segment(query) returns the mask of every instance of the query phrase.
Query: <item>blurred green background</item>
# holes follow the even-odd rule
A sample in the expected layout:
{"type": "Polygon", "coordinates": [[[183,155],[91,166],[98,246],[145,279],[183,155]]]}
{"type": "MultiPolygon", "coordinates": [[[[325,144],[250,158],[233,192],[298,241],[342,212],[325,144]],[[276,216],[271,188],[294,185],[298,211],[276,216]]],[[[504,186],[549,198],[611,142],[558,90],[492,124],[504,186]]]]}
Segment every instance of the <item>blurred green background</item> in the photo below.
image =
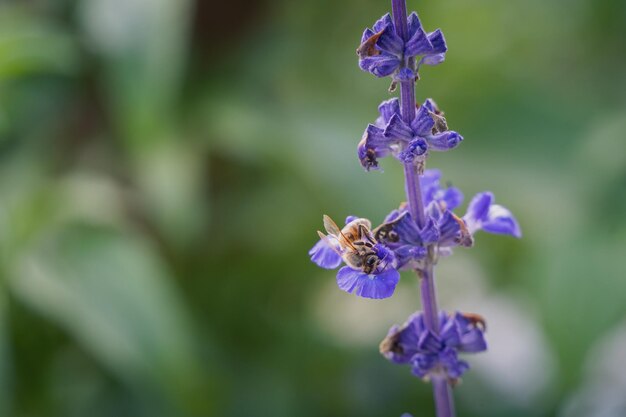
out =
{"type": "MultiPolygon", "coordinates": [[[[136,416],[355,416],[433,416],[430,387],[378,355],[377,346],[391,324],[402,322],[419,304],[416,279],[407,272],[392,299],[377,301],[356,298],[337,290],[333,272],[317,269],[306,257],[324,212],[339,220],[352,213],[379,221],[404,198],[401,170],[391,161],[383,161],[384,173],[365,173],[356,161],[355,146],[380,101],[389,97],[388,83],[358,70],[355,52],[362,30],[391,8],[388,1],[362,0],[299,2],[285,0],[234,2],[175,0],[7,0],[0,2],[0,416],[136,416]]],[[[620,0],[408,1],[408,10],[417,9],[427,30],[442,27],[450,48],[445,64],[422,69],[417,101],[433,96],[466,141],[454,152],[434,155],[428,162],[468,195],[488,189],[518,216],[525,236],[520,240],[482,234],[475,247],[440,262],[437,283],[443,308],[478,312],[487,317],[490,352],[469,359],[474,368],[455,391],[460,416],[626,416],[626,265],[626,3],[620,0]]]]}

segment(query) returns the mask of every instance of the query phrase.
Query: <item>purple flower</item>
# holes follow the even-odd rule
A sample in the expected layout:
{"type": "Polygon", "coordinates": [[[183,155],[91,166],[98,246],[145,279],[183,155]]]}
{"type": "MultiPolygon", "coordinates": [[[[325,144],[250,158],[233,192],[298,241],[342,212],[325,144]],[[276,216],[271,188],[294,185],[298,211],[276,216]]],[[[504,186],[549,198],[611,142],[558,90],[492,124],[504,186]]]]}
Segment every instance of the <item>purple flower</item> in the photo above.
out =
{"type": "MultiPolygon", "coordinates": [[[[397,262],[394,252],[385,246],[374,241],[356,241],[348,245],[331,235],[329,235],[317,242],[309,252],[311,260],[317,265],[326,269],[335,269],[340,266],[342,262],[347,264],[339,270],[336,277],[338,286],[342,290],[365,298],[382,299],[392,296],[399,280],[400,276],[396,266],[397,262]],[[369,245],[368,255],[356,256],[357,249],[364,245],[369,245]],[[355,258],[359,263],[355,264],[355,258]],[[371,261],[371,265],[367,262],[371,261]]],[[[346,225],[356,219],[354,216],[347,216],[346,225]]]]}
{"type": "Polygon", "coordinates": [[[444,61],[447,48],[442,32],[438,29],[434,32],[426,33],[423,29],[417,14],[413,12],[407,19],[408,27],[408,34],[406,42],[397,35],[391,16],[387,14],[377,21],[372,28],[366,28],[362,36],[360,45],[357,50],[360,68],[378,77],[393,75],[395,80],[404,81],[416,79],[421,64],[436,65],[444,61]],[[422,56],[421,60],[413,60],[418,56],[422,56]]]}
{"type": "Polygon", "coordinates": [[[394,252],[397,262],[397,268],[401,270],[413,269],[419,266],[421,261],[426,257],[427,253],[426,245],[437,242],[439,239],[438,231],[432,221],[428,222],[423,229],[420,230],[405,208],[402,207],[398,210],[392,211],[385,219],[383,224],[374,231],[374,237],[394,252]]]}
{"type": "Polygon", "coordinates": [[[422,193],[422,200],[427,210],[426,224],[420,231],[404,203],[399,209],[392,211],[385,219],[384,223],[375,230],[376,239],[394,251],[396,255],[398,270],[419,268],[427,253],[426,246],[432,244],[436,244],[440,252],[447,254],[447,248],[461,244],[467,246],[466,241],[471,238],[463,221],[451,211],[463,201],[463,195],[457,188],[451,187],[441,188],[440,183],[441,172],[434,170],[426,170],[420,178],[420,182],[422,193]]]}
{"type": "Polygon", "coordinates": [[[429,170],[425,170],[422,176],[420,176],[420,186],[422,193],[422,199],[425,206],[429,205],[434,201],[440,204],[445,204],[446,208],[452,211],[462,203],[464,197],[462,193],[458,188],[452,187],[447,187],[443,188],[440,183],[441,177],[441,170],[431,169],[429,170]]]}
{"type": "MultiPolygon", "coordinates": [[[[383,270],[368,274],[362,271],[353,269],[348,266],[344,266],[338,272],[336,276],[338,287],[342,290],[364,298],[381,299],[387,298],[392,296],[399,281],[400,275],[398,271],[392,267],[388,267],[383,270]]],[[[394,254],[389,252],[391,256],[394,254]]]]}
{"type": "Polygon", "coordinates": [[[439,330],[438,335],[429,330],[425,324],[423,313],[418,312],[410,316],[406,323],[401,326],[394,325],[389,331],[387,337],[380,343],[380,352],[389,360],[398,364],[411,364],[413,374],[421,378],[426,378],[434,374],[445,375],[448,379],[456,380],[470,367],[466,362],[458,358],[458,353],[474,353],[484,351],[487,347],[484,337],[485,323],[483,318],[475,314],[456,313],[452,316],[444,312],[439,313],[439,330]]]}
{"type": "Polygon", "coordinates": [[[463,218],[470,233],[473,233],[479,230],[483,230],[490,233],[508,235],[521,238],[521,230],[518,223],[510,211],[501,205],[494,204],[495,198],[491,192],[483,192],[475,195],[468,207],[467,212],[463,218]]]}
{"type": "Polygon", "coordinates": [[[456,132],[447,130],[447,125],[443,117],[434,111],[437,107],[432,100],[428,99],[424,105],[419,106],[415,118],[408,125],[398,113],[394,114],[389,120],[383,133],[388,140],[400,141],[408,143],[415,140],[421,140],[427,143],[429,149],[437,151],[445,151],[455,148],[464,138],[456,132]],[[445,126],[445,130],[440,129],[445,126]]]}
{"type": "Polygon", "coordinates": [[[394,98],[383,102],[378,107],[380,116],[376,120],[374,124],[369,124],[366,129],[358,146],[358,157],[363,167],[367,170],[374,169],[378,169],[378,158],[384,157],[390,154],[399,152],[402,144],[398,141],[394,142],[385,137],[384,130],[392,116],[400,113],[400,104],[398,98],[394,98]]]}
{"type": "Polygon", "coordinates": [[[454,246],[473,246],[473,234],[480,230],[492,233],[510,235],[516,237],[521,237],[521,230],[514,216],[504,207],[493,204],[493,194],[486,192],[477,194],[469,205],[467,212],[462,218],[452,212],[462,203],[463,195],[456,187],[442,188],[440,184],[441,173],[436,170],[426,170],[420,180],[423,201],[427,216],[426,226],[420,231],[404,204],[398,209],[391,212],[386,218],[384,224],[377,228],[376,239],[394,251],[396,256],[398,269],[408,269],[419,268],[426,253],[425,245],[436,243],[439,256],[450,255],[454,246]]]}
{"type": "Polygon", "coordinates": [[[340,255],[325,241],[319,240],[308,252],[312,261],[317,265],[325,269],[335,269],[339,267],[342,263],[342,259],[340,255]]]}
{"type": "Polygon", "coordinates": [[[444,151],[454,148],[463,140],[462,136],[456,132],[448,130],[446,121],[433,100],[427,99],[423,105],[419,106],[416,116],[410,124],[406,123],[400,115],[399,99],[395,98],[382,102],[379,106],[380,115],[374,123],[368,125],[358,146],[357,153],[362,166],[367,170],[378,168],[378,158],[393,155],[404,163],[412,163],[417,164],[425,159],[429,150],[444,151]]]}

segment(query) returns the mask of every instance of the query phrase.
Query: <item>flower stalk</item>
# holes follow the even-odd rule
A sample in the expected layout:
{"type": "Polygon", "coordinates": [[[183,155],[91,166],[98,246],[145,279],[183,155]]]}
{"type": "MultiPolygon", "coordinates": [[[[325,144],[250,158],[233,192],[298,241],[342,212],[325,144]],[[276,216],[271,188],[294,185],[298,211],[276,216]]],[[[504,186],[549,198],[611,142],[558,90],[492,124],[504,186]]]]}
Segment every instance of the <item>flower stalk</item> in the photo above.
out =
{"type": "MultiPolygon", "coordinates": [[[[425,322],[430,331],[437,335],[439,331],[437,301],[434,280],[434,248],[429,247],[422,269],[415,269],[420,281],[420,293],[425,322]]],[[[425,224],[425,214],[420,186],[418,167],[410,162],[404,164],[404,170],[408,208],[419,229],[423,228],[425,224]]],[[[437,417],[455,417],[453,397],[447,378],[432,377],[433,392],[436,406],[437,417]]],[[[401,117],[409,125],[414,120],[416,107],[415,92],[415,78],[407,80],[402,80],[400,91],[401,117]]],[[[406,0],[392,0],[392,13],[396,34],[406,42],[408,34],[406,0]]],[[[406,64],[410,69],[413,63],[408,61],[415,58],[405,58],[406,64]]]]}

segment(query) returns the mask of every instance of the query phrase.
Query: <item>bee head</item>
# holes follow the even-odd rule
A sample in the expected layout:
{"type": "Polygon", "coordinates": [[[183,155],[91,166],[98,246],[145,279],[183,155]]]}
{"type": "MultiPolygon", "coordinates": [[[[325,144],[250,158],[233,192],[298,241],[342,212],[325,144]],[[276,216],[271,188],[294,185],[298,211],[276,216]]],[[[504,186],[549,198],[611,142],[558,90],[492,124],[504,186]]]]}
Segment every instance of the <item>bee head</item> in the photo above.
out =
{"type": "Polygon", "coordinates": [[[364,263],[367,268],[373,271],[381,260],[375,253],[369,254],[371,255],[366,256],[364,263]]]}
{"type": "Polygon", "coordinates": [[[381,273],[388,265],[393,264],[395,258],[392,251],[383,245],[376,243],[372,248],[373,254],[367,257],[365,262],[368,262],[370,257],[374,259],[369,262],[372,262],[375,269],[380,270],[381,273]]]}

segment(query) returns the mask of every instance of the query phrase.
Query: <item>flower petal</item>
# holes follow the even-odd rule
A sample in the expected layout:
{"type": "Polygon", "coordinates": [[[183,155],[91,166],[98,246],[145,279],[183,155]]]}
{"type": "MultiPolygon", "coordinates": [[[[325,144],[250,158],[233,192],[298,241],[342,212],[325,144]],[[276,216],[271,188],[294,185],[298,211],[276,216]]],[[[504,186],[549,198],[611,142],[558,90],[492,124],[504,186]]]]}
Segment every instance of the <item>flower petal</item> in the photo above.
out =
{"type": "Polygon", "coordinates": [[[423,160],[425,158],[419,158],[427,152],[428,148],[428,144],[422,137],[417,137],[410,141],[408,145],[403,151],[399,153],[398,157],[404,164],[413,163],[419,159],[423,160]]]}
{"type": "Polygon", "coordinates": [[[373,27],[373,31],[375,32],[379,32],[384,29],[388,26],[392,26],[393,28],[393,23],[391,15],[388,13],[384,15],[380,18],[380,19],[376,21],[373,27]]]}
{"type": "Polygon", "coordinates": [[[421,246],[422,242],[419,229],[416,224],[412,219],[410,213],[404,211],[402,216],[393,226],[392,230],[396,232],[397,236],[397,242],[400,244],[407,244],[413,246],[421,246]]]}
{"type": "Polygon", "coordinates": [[[446,151],[457,147],[459,143],[463,140],[462,136],[456,132],[452,131],[448,131],[441,133],[427,136],[426,138],[431,149],[438,151],[446,151]]]}
{"type": "Polygon", "coordinates": [[[358,296],[366,298],[379,299],[389,298],[394,292],[400,277],[398,271],[392,268],[388,268],[383,272],[379,274],[366,274],[362,271],[354,270],[346,265],[337,272],[337,283],[340,289],[349,293],[353,293],[358,296]]]}
{"type": "Polygon", "coordinates": [[[482,331],[476,328],[475,328],[463,334],[461,337],[460,343],[458,347],[460,351],[468,353],[475,353],[485,351],[487,348],[487,344],[482,331]]]}
{"type": "Polygon", "coordinates": [[[517,221],[510,211],[504,207],[499,205],[494,204],[489,207],[487,218],[482,225],[482,229],[487,232],[497,234],[501,234],[513,236],[521,239],[521,230],[517,221]]]}
{"type": "MultiPolygon", "coordinates": [[[[466,215],[462,218],[468,223],[468,225],[487,220],[489,212],[489,209],[492,204],[494,200],[494,195],[490,192],[483,192],[475,195],[471,201],[468,206],[466,215]]],[[[469,230],[473,233],[471,229],[469,230]]]]}
{"type": "Polygon", "coordinates": [[[410,39],[405,43],[405,56],[410,57],[426,54],[432,51],[433,47],[431,42],[422,27],[416,13],[412,13],[408,19],[410,39]]]}
{"type": "Polygon", "coordinates": [[[440,53],[442,54],[427,55],[421,58],[416,67],[416,69],[418,72],[422,64],[423,65],[435,66],[441,63],[445,60],[445,53],[440,53]]]}
{"type": "Polygon", "coordinates": [[[370,124],[367,127],[357,147],[357,155],[362,166],[368,171],[372,169],[379,169],[378,164],[378,158],[387,156],[390,152],[390,146],[392,141],[385,137],[381,128],[370,124]]]}
{"type": "Polygon", "coordinates": [[[438,355],[438,363],[440,364],[446,369],[448,377],[453,378],[458,378],[470,368],[467,362],[458,359],[457,352],[453,349],[447,348],[438,355]]]}
{"type": "Polygon", "coordinates": [[[346,217],[345,222],[346,225],[351,222],[355,220],[359,219],[359,217],[351,215],[350,215],[346,217]]]}
{"type": "Polygon", "coordinates": [[[423,378],[427,376],[430,371],[434,366],[438,364],[438,355],[430,353],[426,354],[421,353],[414,355],[412,362],[412,373],[418,377],[423,378]]]}
{"type": "Polygon", "coordinates": [[[437,105],[433,99],[429,98],[427,99],[426,99],[422,105],[432,112],[437,114],[441,112],[440,111],[437,105]]]}
{"type": "Polygon", "coordinates": [[[359,60],[359,65],[362,70],[369,72],[379,78],[387,76],[393,73],[400,65],[400,60],[394,56],[386,54],[381,54],[379,55],[366,57],[359,60]]]}
{"type": "Polygon", "coordinates": [[[417,348],[420,336],[424,330],[423,316],[419,313],[413,313],[401,327],[396,325],[391,327],[386,337],[380,345],[380,351],[387,359],[395,363],[402,364],[410,363],[414,355],[418,352],[417,348]]]}
{"type": "Polygon", "coordinates": [[[421,335],[418,342],[418,347],[420,350],[435,353],[442,349],[443,344],[439,336],[435,335],[432,331],[426,329],[421,335]]]}
{"type": "Polygon", "coordinates": [[[439,190],[439,183],[441,175],[441,171],[434,169],[429,169],[424,171],[424,174],[420,178],[420,184],[422,192],[423,202],[424,206],[428,206],[434,199],[435,195],[439,190]]]}
{"type": "Polygon", "coordinates": [[[431,49],[430,54],[442,54],[446,52],[448,48],[443,34],[440,29],[438,29],[426,35],[432,46],[432,51],[431,49]]]}
{"type": "Polygon", "coordinates": [[[441,239],[440,232],[437,222],[433,218],[429,216],[423,229],[419,232],[423,244],[427,245],[428,244],[435,243],[441,239]]]}
{"type": "Polygon", "coordinates": [[[362,141],[364,139],[367,146],[373,148],[385,148],[389,146],[392,142],[384,134],[384,130],[374,125],[369,124],[366,129],[362,137],[362,141]]]}
{"type": "Polygon", "coordinates": [[[438,223],[439,227],[440,237],[439,244],[442,246],[455,246],[458,244],[461,228],[459,224],[450,211],[446,210],[443,214],[438,223]]]}
{"type": "Polygon", "coordinates": [[[413,132],[411,128],[398,114],[394,114],[391,118],[384,132],[386,137],[395,139],[402,140],[409,142],[413,139],[413,132]]]}
{"type": "Polygon", "coordinates": [[[418,16],[416,12],[412,12],[408,17],[407,19],[408,31],[408,37],[409,39],[415,35],[416,31],[422,27],[418,16]]]}
{"type": "Polygon", "coordinates": [[[376,46],[380,49],[384,51],[388,52],[399,57],[402,57],[404,43],[400,37],[396,34],[393,25],[388,25],[382,32],[382,34],[378,38],[376,42],[376,46]]]}
{"type": "Polygon", "coordinates": [[[319,240],[308,253],[309,253],[311,259],[314,263],[320,267],[327,269],[334,269],[338,267],[342,263],[342,259],[340,255],[336,253],[334,249],[329,246],[325,241],[319,240]]]}
{"type": "Polygon", "coordinates": [[[399,70],[393,77],[394,81],[402,82],[403,81],[414,81],[416,77],[415,78],[415,73],[409,68],[408,67],[404,67],[399,70]]]}
{"type": "Polygon", "coordinates": [[[431,116],[428,108],[422,105],[417,111],[415,117],[411,123],[411,126],[416,135],[423,136],[430,135],[435,122],[431,116]]]}
{"type": "Polygon", "coordinates": [[[460,342],[461,336],[456,322],[454,318],[450,317],[446,314],[440,314],[440,336],[445,346],[450,347],[456,347],[460,342]]]}
{"type": "Polygon", "coordinates": [[[457,188],[453,187],[449,187],[443,191],[443,194],[441,198],[446,204],[447,209],[452,210],[459,206],[462,202],[464,197],[462,192],[457,188]]]}
{"type": "Polygon", "coordinates": [[[378,108],[380,114],[385,124],[386,125],[394,114],[400,114],[400,103],[398,98],[392,98],[381,103],[378,108]]]}
{"type": "Polygon", "coordinates": [[[403,270],[414,269],[413,261],[418,261],[425,258],[427,254],[427,249],[423,246],[401,245],[403,246],[395,247],[393,249],[396,260],[398,270],[403,270]]]}
{"type": "Polygon", "coordinates": [[[363,33],[361,38],[361,42],[360,43],[362,44],[375,34],[370,28],[366,28],[363,33]]]}

